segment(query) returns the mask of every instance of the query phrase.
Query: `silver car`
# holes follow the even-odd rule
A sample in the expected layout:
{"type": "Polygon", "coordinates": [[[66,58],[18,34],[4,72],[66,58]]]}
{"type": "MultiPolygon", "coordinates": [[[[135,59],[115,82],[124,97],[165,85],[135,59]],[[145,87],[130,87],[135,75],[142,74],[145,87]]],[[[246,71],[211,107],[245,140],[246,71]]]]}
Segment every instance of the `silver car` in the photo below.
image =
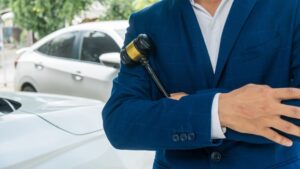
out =
{"type": "Polygon", "coordinates": [[[128,21],[111,21],[107,22],[103,22],[87,23],[62,29],[47,36],[29,48],[23,49],[19,52],[21,53],[16,62],[15,89],[18,91],[25,91],[60,94],[84,97],[105,101],[109,98],[113,78],[117,76],[120,59],[119,58],[119,52],[124,40],[126,29],[128,26],[128,21]]]}

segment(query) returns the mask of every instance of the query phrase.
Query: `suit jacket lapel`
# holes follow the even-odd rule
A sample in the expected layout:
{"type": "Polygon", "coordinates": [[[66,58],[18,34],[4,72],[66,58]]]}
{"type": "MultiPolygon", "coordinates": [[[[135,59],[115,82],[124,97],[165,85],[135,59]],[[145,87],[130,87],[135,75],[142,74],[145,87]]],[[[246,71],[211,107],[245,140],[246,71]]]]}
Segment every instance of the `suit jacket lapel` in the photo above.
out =
{"type": "Polygon", "coordinates": [[[179,9],[181,9],[181,17],[182,23],[184,26],[186,38],[188,39],[189,43],[191,46],[191,52],[193,56],[194,57],[198,58],[197,60],[200,65],[202,68],[203,72],[203,76],[197,76],[200,77],[205,77],[206,83],[207,83],[207,87],[212,86],[213,80],[214,75],[209,56],[205,43],[200,27],[195,14],[193,10],[192,6],[189,0],[177,0],[178,6],[179,4],[179,9]]]}
{"type": "Polygon", "coordinates": [[[222,36],[220,48],[218,61],[215,75],[213,83],[213,87],[216,87],[221,77],[227,61],[242,29],[255,4],[257,0],[235,0],[232,7],[225,25],[222,36]]]}

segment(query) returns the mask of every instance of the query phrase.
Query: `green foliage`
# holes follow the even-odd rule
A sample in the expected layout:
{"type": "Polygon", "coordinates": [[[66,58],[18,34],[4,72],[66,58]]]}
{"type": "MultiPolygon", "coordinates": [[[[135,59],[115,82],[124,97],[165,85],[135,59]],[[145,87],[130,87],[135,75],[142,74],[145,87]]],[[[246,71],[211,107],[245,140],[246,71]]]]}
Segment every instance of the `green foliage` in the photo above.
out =
{"type": "Polygon", "coordinates": [[[133,12],[134,12],[133,6],[131,1],[127,0],[104,0],[103,3],[103,4],[106,8],[107,9],[105,14],[104,18],[101,19],[103,20],[119,20],[128,19],[129,15],[133,12]]]}
{"type": "Polygon", "coordinates": [[[107,8],[106,15],[101,19],[108,20],[119,20],[128,19],[131,13],[132,13],[141,9],[150,4],[159,1],[157,0],[134,0],[133,2],[128,0],[102,0],[102,2],[106,7],[107,8]]]}
{"type": "Polygon", "coordinates": [[[15,15],[14,22],[21,27],[34,32],[38,33],[38,37],[42,37],[56,30],[64,27],[66,23],[71,22],[74,16],[79,13],[87,7],[91,2],[91,0],[11,0],[11,7],[15,15]]]}
{"type": "Polygon", "coordinates": [[[149,5],[158,1],[159,0],[135,0],[133,4],[134,4],[134,9],[137,10],[143,9],[145,7],[149,5]]]}
{"type": "Polygon", "coordinates": [[[1,10],[5,9],[9,7],[10,0],[0,0],[0,10],[1,10]]]}
{"type": "MultiPolygon", "coordinates": [[[[10,7],[14,13],[14,22],[20,27],[29,31],[35,32],[39,36],[37,37],[42,37],[58,29],[63,28],[67,24],[71,22],[75,15],[79,14],[83,10],[90,4],[96,0],[0,0],[0,10],[5,8],[10,7]]],[[[141,9],[148,5],[159,0],[99,0],[107,9],[105,16],[100,20],[119,20],[128,19],[131,13],[141,9]]]]}

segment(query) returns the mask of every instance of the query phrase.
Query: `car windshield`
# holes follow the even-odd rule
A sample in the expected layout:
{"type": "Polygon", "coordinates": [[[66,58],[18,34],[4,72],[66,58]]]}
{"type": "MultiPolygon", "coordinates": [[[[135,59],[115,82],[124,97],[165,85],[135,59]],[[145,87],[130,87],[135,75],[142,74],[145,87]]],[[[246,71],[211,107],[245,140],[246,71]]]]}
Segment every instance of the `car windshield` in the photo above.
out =
{"type": "Polygon", "coordinates": [[[21,104],[17,102],[7,99],[3,98],[0,98],[0,115],[8,114],[13,112],[20,108],[21,106],[21,104]]]}
{"type": "Polygon", "coordinates": [[[117,29],[116,31],[123,40],[125,40],[126,30],[127,29],[117,29]]]}

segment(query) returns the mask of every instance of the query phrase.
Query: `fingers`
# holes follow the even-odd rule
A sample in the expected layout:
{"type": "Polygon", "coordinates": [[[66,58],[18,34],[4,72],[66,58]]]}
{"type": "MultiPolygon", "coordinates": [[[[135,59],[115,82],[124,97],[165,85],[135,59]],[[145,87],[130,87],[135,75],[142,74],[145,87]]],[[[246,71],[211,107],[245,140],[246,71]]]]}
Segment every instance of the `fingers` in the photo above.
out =
{"type": "Polygon", "coordinates": [[[286,105],[281,104],[280,107],[279,105],[277,109],[276,107],[276,111],[275,109],[277,115],[280,115],[296,119],[300,119],[300,109],[299,107],[286,105]]]}
{"type": "Polygon", "coordinates": [[[285,133],[299,137],[300,137],[300,128],[297,126],[289,122],[284,120],[279,117],[277,118],[272,118],[274,119],[270,121],[270,123],[269,127],[271,127],[275,129],[279,130],[285,133]]]}
{"type": "Polygon", "coordinates": [[[273,89],[274,94],[275,98],[281,100],[285,100],[300,99],[300,89],[294,88],[279,88],[277,89],[273,89]]]}
{"type": "Polygon", "coordinates": [[[279,134],[273,130],[269,128],[264,128],[266,129],[263,129],[259,135],[264,137],[276,143],[287,147],[291,147],[293,144],[293,142],[289,139],[279,134]]]}
{"type": "Polygon", "coordinates": [[[247,120],[239,119],[239,121],[243,124],[242,127],[237,128],[236,131],[243,133],[248,133],[264,137],[264,138],[268,139],[273,142],[279,144],[283,146],[290,147],[293,145],[293,142],[289,139],[281,135],[272,129],[271,128],[271,127],[284,132],[292,135],[299,136],[300,134],[300,128],[283,120],[278,116],[271,116],[267,117],[264,117],[264,119],[257,120],[254,122],[251,120],[247,120]]]}
{"type": "Polygon", "coordinates": [[[170,95],[170,99],[177,100],[179,100],[183,97],[189,95],[183,92],[179,92],[181,93],[174,93],[170,95]]]}
{"type": "Polygon", "coordinates": [[[177,93],[172,93],[171,96],[174,95],[187,95],[187,93],[183,92],[179,92],[177,93]]]}

